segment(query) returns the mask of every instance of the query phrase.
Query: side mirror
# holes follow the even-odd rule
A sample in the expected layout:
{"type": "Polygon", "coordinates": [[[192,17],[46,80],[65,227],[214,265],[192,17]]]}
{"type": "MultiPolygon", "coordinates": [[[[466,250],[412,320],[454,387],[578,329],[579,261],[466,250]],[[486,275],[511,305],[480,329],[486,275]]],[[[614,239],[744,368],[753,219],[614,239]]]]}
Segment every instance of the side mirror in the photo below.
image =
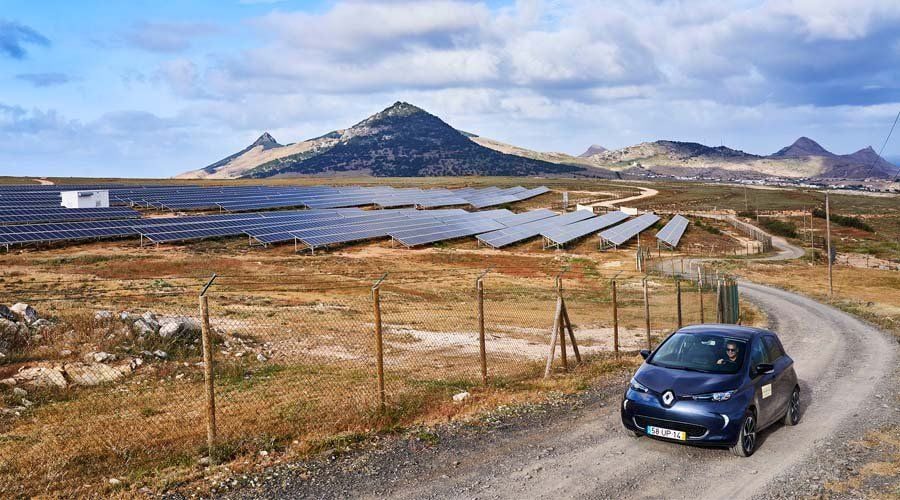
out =
{"type": "Polygon", "coordinates": [[[642,357],[642,358],[646,360],[649,356],[651,352],[649,351],[651,350],[643,349],[641,351],[640,349],[640,354],[642,357]]]}
{"type": "Polygon", "coordinates": [[[767,363],[762,363],[755,366],[756,375],[769,374],[774,372],[774,365],[767,363]]]}

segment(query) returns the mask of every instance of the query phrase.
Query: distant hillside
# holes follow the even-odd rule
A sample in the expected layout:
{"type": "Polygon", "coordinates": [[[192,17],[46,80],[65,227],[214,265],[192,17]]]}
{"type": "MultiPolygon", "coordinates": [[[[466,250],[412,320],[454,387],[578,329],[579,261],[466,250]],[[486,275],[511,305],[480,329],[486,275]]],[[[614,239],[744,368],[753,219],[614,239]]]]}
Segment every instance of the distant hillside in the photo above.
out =
{"type": "Polygon", "coordinates": [[[607,151],[608,149],[602,146],[594,144],[588,147],[586,151],[579,155],[579,158],[587,158],[607,151]]]}
{"type": "Polygon", "coordinates": [[[892,179],[899,169],[868,147],[846,156],[832,153],[808,137],[800,137],[790,145],[769,156],[756,155],[723,146],[711,147],[699,143],[662,140],[642,143],[612,151],[594,144],[579,156],[555,152],[539,152],[454,129],[439,118],[407,103],[399,102],[347,129],[334,131],[319,137],[283,146],[266,132],[250,146],[202,169],[181,174],[179,178],[219,178],[359,174],[379,176],[498,175],[522,176],[535,175],[582,175],[600,177],[638,176],[699,177],[728,180],[739,179],[763,179],[773,177],[800,179],[892,179]]]}
{"type": "Polygon", "coordinates": [[[612,175],[600,169],[588,170],[580,166],[558,164],[499,152],[479,145],[435,116],[407,103],[399,102],[343,131],[333,144],[316,152],[285,156],[262,164],[246,172],[243,176],[257,178],[264,177],[326,174],[336,174],[350,172],[370,174],[374,176],[450,176],[473,175],[522,176],[539,175],[612,175]]]}

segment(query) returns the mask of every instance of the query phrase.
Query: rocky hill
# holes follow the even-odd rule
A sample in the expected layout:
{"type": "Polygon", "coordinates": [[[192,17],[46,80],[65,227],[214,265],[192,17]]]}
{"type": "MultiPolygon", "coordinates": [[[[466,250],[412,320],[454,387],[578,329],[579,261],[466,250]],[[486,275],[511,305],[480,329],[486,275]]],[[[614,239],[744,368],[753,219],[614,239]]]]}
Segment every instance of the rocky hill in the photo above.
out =
{"type": "Polygon", "coordinates": [[[308,140],[286,145],[280,144],[267,132],[245,149],[201,169],[181,174],[179,178],[224,178],[314,175],[436,176],[485,175],[527,176],[532,175],[582,175],[600,177],[637,176],[701,177],[727,180],[777,177],[799,179],[885,179],[894,177],[899,169],[880,156],[870,147],[845,155],[834,154],[808,137],[801,137],[790,145],[768,156],[756,155],[723,146],[711,147],[699,143],[662,140],[642,143],[615,150],[593,145],[579,156],[556,152],[538,152],[455,129],[440,119],[411,104],[398,102],[388,108],[347,129],[339,130],[308,140]]]}
{"type": "Polygon", "coordinates": [[[603,175],[603,170],[589,172],[583,167],[548,162],[520,156],[506,154],[481,146],[440,119],[411,104],[398,102],[388,108],[343,131],[333,144],[314,154],[291,155],[272,160],[246,172],[245,177],[261,177],[351,173],[364,173],[376,176],[438,176],[493,175],[508,176],[592,174],[603,175]]]}

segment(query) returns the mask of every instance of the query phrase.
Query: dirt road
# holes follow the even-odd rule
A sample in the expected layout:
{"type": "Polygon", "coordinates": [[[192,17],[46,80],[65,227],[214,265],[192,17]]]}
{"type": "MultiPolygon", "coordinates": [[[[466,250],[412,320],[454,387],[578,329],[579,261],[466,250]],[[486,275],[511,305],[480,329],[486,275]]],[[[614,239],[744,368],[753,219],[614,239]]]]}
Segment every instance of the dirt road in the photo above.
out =
{"type": "MultiPolygon", "coordinates": [[[[787,291],[746,282],[741,284],[742,297],[764,309],[795,362],[803,393],[802,421],[791,429],[778,424],[761,433],[759,449],[751,458],[738,458],[725,451],[682,446],[628,435],[622,428],[619,418],[620,397],[626,381],[588,397],[584,406],[553,412],[535,421],[514,421],[498,430],[448,434],[437,447],[396,444],[380,450],[348,456],[310,472],[273,475],[252,488],[238,489],[236,497],[371,498],[675,498],[712,498],[791,497],[819,493],[826,476],[843,471],[845,462],[834,453],[866,428],[897,420],[900,409],[885,404],[896,391],[898,344],[882,332],[837,309],[787,291]]],[[[768,259],[790,259],[802,254],[802,250],[779,238],[773,240],[779,252],[768,259]]]]}
{"type": "Polygon", "coordinates": [[[762,307],[774,321],[773,328],[781,334],[787,350],[795,360],[804,398],[802,422],[792,429],[777,425],[762,433],[759,452],[744,460],[724,451],[695,448],[628,436],[619,423],[619,390],[613,390],[592,400],[583,408],[542,423],[515,430],[449,442],[430,453],[414,454],[402,449],[353,458],[314,481],[283,475],[249,490],[241,490],[239,496],[407,498],[742,498],[793,495],[797,492],[789,479],[792,468],[803,468],[804,462],[832,450],[838,434],[871,422],[873,413],[885,412],[877,395],[894,394],[891,384],[897,359],[897,345],[881,332],[840,311],[792,293],[745,282],[742,295],[762,307]]]}

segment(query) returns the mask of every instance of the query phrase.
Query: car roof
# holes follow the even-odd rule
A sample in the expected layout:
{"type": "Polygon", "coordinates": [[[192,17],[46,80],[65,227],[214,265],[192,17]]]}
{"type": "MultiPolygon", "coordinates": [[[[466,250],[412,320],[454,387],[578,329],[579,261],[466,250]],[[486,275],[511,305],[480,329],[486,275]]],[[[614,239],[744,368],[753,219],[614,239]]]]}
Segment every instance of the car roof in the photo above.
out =
{"type": "Polygon", "coordinates": [[[775,335],[773,332],[758,328],[738,325],[726,324],[704,324],[700,325],[694,325],[681,328],[675,333],[696,334],[714,334],[728,336],[740,339],[750,340],[758,336],[766,334],[775,335]]]}

